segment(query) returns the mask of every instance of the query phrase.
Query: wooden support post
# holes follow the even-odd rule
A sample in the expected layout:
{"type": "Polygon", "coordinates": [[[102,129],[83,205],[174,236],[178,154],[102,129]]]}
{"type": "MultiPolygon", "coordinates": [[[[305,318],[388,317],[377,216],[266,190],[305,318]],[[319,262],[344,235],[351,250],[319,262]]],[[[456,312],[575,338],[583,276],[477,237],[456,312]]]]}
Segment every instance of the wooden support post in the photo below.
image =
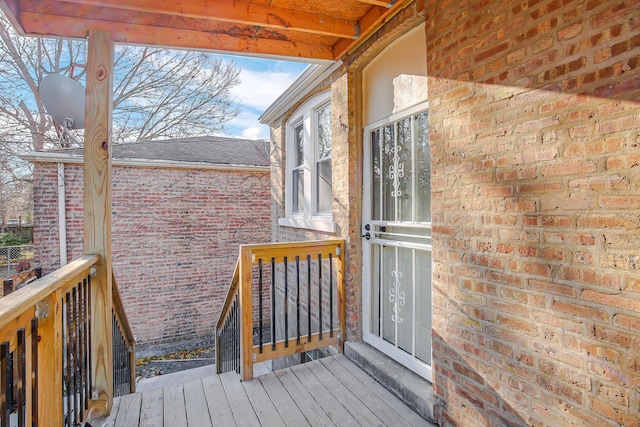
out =
{"type": "Polygon", "coordinates": [[[93,385],[89,418],[97,418],[108,415],[111,410],[113,395],[112,326],[112,277],[111,254],[111,136],[114,44],[109,31],[91,30],[89,34],[86,80],[84,161],[84,254],[98,254],[101,258],[96,265],[96,275],[91,278],[92,338],[91,356],[93,385]]]}
{"type": "Polygon", "coordinates": [[[37,402],[38,420],[48,420],[48,425],[55,427],[62,426],[63,421],[62,366],[62,351],[60,346],[62,330],[61,300],[57,291],[46,300],[50,308],[49,316],[38,320],[38,336],[32,339],[39,339],[38,348],[37,380],[39,390],[37,402]],[[59,340],[57,348],[56,340],[59,340]]]}
{"type": "Polygon", "coordinates": [[[344,274],[346,254],[345,253],[345,245],[343,240],[338,246],[339,251],[338,260],[338,267],[336,272],[337,284],[337,293],[338,301],[337,305],[338,309],[338,316],[341,334],[339,346],[340,353],[344,353],[344,344],[346,340],[346,295],[344,274]]]}
{"type": "Polygon", "coordinates": [[[240,373],[242,381],[252,380],[253,376],[253,327],[252,304],[252,255],[250,249],[240,248],[240,285],[239,294],[241,318],[240,333],[240,353],[241,357],[240,364],[240,373]]]}

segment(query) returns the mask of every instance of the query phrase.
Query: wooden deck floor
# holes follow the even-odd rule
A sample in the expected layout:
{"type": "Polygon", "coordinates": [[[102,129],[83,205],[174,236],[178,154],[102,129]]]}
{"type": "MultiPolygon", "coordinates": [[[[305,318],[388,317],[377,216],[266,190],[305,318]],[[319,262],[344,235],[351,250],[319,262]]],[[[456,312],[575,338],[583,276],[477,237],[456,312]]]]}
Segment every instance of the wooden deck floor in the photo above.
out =
{"type": "Polygon", "coordinates": [[[98,422],[92,422],[92,426],[114,426],[118,427],[139,426],[159,427],[262,426],[435,426],[425,420],[341,354],[294,367],[266,374],[247,382],[241,382],[235,372],[201,378],[163,388],[145,391],[115,399],[111,416],[98,422]]]}

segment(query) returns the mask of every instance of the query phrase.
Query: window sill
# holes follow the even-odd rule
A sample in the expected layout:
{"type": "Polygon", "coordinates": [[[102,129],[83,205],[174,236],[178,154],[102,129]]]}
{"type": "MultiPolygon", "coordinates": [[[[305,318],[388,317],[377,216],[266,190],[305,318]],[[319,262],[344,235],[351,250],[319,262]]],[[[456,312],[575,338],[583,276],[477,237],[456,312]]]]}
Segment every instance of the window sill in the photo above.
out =
{"type": "Polygon", "coordinates": [[[291,218],[279,218],[278,223],[281,226],[305,229],[324,232],[331,233],[336,233],[337,228],[335,223],[330,219],[313,219],[291,218]]]}

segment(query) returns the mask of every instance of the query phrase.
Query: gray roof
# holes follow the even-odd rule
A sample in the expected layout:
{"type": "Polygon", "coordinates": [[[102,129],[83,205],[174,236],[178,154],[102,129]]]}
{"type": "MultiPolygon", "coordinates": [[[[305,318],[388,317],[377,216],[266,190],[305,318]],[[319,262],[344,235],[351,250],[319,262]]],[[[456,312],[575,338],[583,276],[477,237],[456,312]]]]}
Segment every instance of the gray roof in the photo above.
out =
{"type": "MultiPolygon", "coordinates": [[[[112,158],[116,159],[198,163],[220,165],[269,166],[269,157],[268,152],[269,142],[264,140],[252,140],[215,136],[200,137],[120,144],[114,144],[112,148],[112,158]]],[[[51,153],[67,154],[74,157],[83,155],[83,148],[47,151],[51,153]]]]}

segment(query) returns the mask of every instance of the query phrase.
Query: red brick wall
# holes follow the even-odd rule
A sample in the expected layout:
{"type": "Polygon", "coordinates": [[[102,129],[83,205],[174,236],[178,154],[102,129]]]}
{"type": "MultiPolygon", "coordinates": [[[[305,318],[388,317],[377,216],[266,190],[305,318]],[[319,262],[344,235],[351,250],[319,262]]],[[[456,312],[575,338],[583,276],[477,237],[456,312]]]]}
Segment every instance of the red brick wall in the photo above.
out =
{"type": "Polygon", "coordinates": [[[541,426],[640,426],[640,413],[640,111],[640,6],[637,1],[578,0],[521,0],[447,2],[428,0],[426,7],[426,33],[428,61],[432,165],[434,260],[434,376],[437,392],[443,398],[441,425],[478,426],[528,425],[541,426]]]}
{"type": "MultiPolygon", "coordinates": [[[[112,248],[115,273],[124,301],[124,305],[138,343],[168,342],[181,339],[211,336],[235,266],[239,244],[268,242],[270,238],[270,197],[268,172],[254,173],[226,171],[113,167],[113,227],[112,248]]],[[[35,205],[35,246],[45,274],[59,267],[59,248],[57,218],[56,164],[36,164],[34,169],[35,205]]],[[[81,255],[83,235],[83,174],[81,165],[66,165],[68,260],[81,255]]]]}

